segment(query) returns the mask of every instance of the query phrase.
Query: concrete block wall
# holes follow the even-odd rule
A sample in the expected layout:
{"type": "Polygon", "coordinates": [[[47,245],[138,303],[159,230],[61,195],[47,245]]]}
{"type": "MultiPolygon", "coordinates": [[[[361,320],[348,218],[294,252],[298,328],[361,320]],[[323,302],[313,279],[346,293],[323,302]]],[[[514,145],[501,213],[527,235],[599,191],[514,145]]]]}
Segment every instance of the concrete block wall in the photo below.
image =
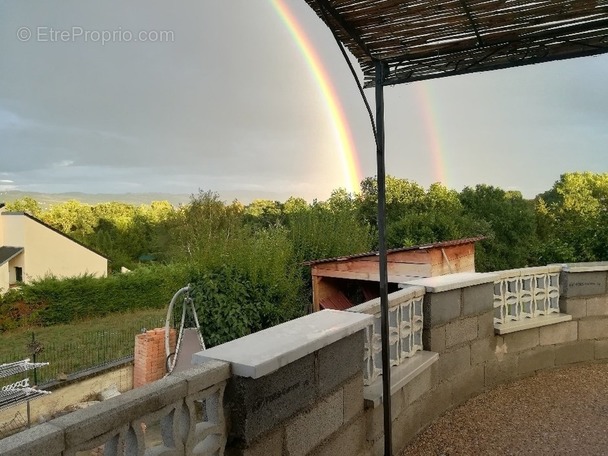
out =
{"type": "MultiPolygon", "coordinates": [[[[494,352],[493,305],[493,279],[489,277],[482,283],[464,287],[456,282],[438,291],[427,289],[424,299],[424,323],[423,338],[424,350],[439,353],[439,360],[392,395],[391,410],[393,422],[393,454],[399,454],[416,435],[444,412],[482,391],[485,387],[485,359],[494,352]]],[[[366,410],[367,426],[367,439],[375,455],[383,455],[383,406],[366,410]]]]}
{"type": "MultiPolygon", "coordinates": [[[[575,267],[564,267],[560,277],[561,288],[560,307],[562,312],[573,315],[573,320],[514,332],[501,336],[495,334],[493,320],[493,285],[490,283],[459,287],[456,283],[437,291],[427,289],[424,300],[424,349],[439,353],[439,361],[392,395],[393,437],[393,453],[398,454],[420,432],[446,411],[459,405],[474,396],[506,382],[530,375],[540,370],[550,369],[583,362],[608,362],[608,265],[601,265],[591,271],[575,267]]],[[[367,425],[367,439],[376,455],[382,454],[382,406],[366,411],[367,425]]]]}
{"type": "Polygon", "coordinates": [[[564,343],[556,357],[556,362],[567,362],[571,360],[602,361],[608,361],[608,266],[604,264],[584,264],[565,265],[560,276],[560,310],[573,316],[572,324],[556,337],[561,337],[564,343]]]}
{"type": "Polygon", "coordinates": [[[230,367],[226,362],[210,361],[204,365],[170,376],[89,407],[47,422],[0,441],[0,455],[5,456],[73,456],[79,454],[132,455],[157,454],[215,456],[223,454],[226,438],[226,424],[223,408],[214,406],[222,403],[226,381],[230,374],[230,367]],[[156,426],[160,427],[160,435],[148,440],[146,429],[156,426]],[[204,403],[205,413],[200,413],[199,406],[204,403]]]}
{"type": "Polygon", "coordinates": [[[366,450],[363,389],[363,359],[364,331],[359,331],[293,362],[270,374],[256,379],[233,376],[228,383],[225,396],[227,411],[231,423],[226,451],[227,455],[255,456],[260,455],[305,455],[311,453],[329,455],[341,454],[358,455],[366,450]]]}
{"type": "MultiPolygon", "coordinates": [[[[156,328],[137,335],[135,339],[133,375],[133,387],[136,388],[149,383],[163,378],[166,373],[165,334],[164,328],[156,328]]],[[[170,347],[174,352],[176,343],[176,334],[175,329],[170,329],[170,347]]]]}

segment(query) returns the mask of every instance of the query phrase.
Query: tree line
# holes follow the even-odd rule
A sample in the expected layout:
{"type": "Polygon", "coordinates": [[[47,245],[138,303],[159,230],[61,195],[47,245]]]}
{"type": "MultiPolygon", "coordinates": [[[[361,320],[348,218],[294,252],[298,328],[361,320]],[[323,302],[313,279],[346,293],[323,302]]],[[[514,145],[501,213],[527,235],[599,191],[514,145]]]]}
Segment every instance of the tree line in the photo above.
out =
{"type": "MultiPolygon", "coordinates": [[[[310,270],[301,263],[311,260],[371,251],[377,249],[377,183],[374,177],[362,180],[360,194],[351,194],[342,189],[335,190],[327,200],[308,202],[301,198],[291,197],[285,201],[256,200],[246,206],[236,200],[227,204],[213,191],[200,191],[186,204],[175,207],[165,201],[138,206],[116,202],[89,205],[73,200],[44,209],[32,198],[24,198],[5,205],[7,210],[26,211],[48,224],[108,257],[114,272],[123,267],[134,270],[134,278],[124,279],[116,289],[137,290],[137,271],[141,270],[146,283],[153,282],[151,275],[174,277],[176,290],[189,280],[206,301],[215,303],[204,308],[206,322],[213,322],[216,343],[304,314],[311,300],[310,270]]],[[[521,193],[483,184],[456,191],[437,183],[425,188],[412,181],[388,176],[386,192],[387,247],[395,248],[481,235],[487,238],[476,245],[476,269],[481,272],[555,263],[608,260],[608,174],[564,173],[550,189],[532,199],[525,199],[521,193]]],[[[152,308],[167,305],[164,293],[157,303],[149,303],[152,308]]],[[[79,304],[79,315],[86,315],[87,304],[79,304]]],[[[164,290],[172,288],[162,279],[164,290]]],[[[36,294],[37,304],[44,300],[36,294]]]]}
{"type": "MultiPolygon", "coordinates": [[[[328,200],[309,203],[299,197],[291,197],[285,201],[256,200],[246,206],[236,200],[230,203],[223,202],[217,193],[207,191],[192,195],[190,203],[176,207],[164,201],[138,206],[117,202],[89,205],[73,200],[43,210],[38,202],[28,197],[6,204],[7,210],[28,212],[57,229],[107,256],[116,271],[122,266],[132,269],[149,262],[166,263],[188,261],[213,262],[237,251],[242,256],[247,249],[243,244],[255,243],[284,242],[281,248],[296,262],[374,250],[377,246],[376,222],[377,200],[376,178],[368,177],[362,181],[360,194],[349,194],[343,189],[334,190],[328,200]]],[[[387,246],[394,248],[480,235],[488,237],[478,247],[478,271],[487,271],[546,264],[555,262],[598,261],[608,258],[607,213],[608,173],[564,173],[552,188],[532,199],[526,199],[518,192],[483,184],[456,192],[436,182],[427,189],[412,181],[388,176],[386,190],[387,246]]]]}

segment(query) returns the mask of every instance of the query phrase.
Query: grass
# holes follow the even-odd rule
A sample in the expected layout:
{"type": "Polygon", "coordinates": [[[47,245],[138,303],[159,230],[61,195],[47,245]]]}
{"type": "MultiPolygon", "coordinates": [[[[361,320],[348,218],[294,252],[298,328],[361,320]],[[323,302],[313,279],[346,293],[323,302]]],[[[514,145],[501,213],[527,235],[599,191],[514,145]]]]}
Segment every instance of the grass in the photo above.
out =
{"type": "MultiPolygon", "coordinates": [[[[102,318],[77,322],[67,325],[58,325],[45,327],[22,328],[0,333],[0,364],[32,357],[31,350],[28,346],[32,340],[32,333],[36,334],[34,339],[42,346],[42,350],[36,357],[37,362],[49,362],[50,365],[37,370],[39,384],[76,372],[121,358],[133,355],[134,337],[144,328],[148,329],[163,326],[166,310],[153,309],[128,313],[113,314],[102,318]]],[[[0,379],[1,385],[11,383],[11,379],[0,379]]],[[[32,373],[28,374],[32,378],[32,373]]]]}

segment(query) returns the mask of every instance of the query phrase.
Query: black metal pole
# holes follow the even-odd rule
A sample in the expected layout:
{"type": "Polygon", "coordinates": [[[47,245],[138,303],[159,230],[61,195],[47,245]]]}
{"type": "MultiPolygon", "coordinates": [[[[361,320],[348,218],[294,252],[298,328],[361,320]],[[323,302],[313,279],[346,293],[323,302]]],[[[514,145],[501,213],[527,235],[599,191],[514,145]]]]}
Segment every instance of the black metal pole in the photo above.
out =
{"type": "Polygon", "coordinates": [[[384,418],[384,456],[392,456],[392,433],[390,379],[390,366],[388,308],[387,252],[385,239],[386,205],[385,162],[384,96],[385,64],[379,60],[375,62],[375,91],[376,113],[377,162],[378,217],[377,221],[379,242],[379,287],[381,307],[381,334],[382,356],[382,374],[383,394],[382,398],[384,418]]]}

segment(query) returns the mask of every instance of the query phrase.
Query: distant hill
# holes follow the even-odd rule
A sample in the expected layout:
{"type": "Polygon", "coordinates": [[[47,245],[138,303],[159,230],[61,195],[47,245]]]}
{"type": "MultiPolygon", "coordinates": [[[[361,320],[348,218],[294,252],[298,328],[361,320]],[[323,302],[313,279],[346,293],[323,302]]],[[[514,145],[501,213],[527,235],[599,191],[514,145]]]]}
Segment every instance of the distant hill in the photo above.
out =
{"type": "Polygon", "coordinates": [[[167,201],[175,206],[189,202],[191,195],[181,194],[157,193],[134,193],[112,194],[91,194],[78,192],[50,194],[52,193],[27,192],[14,190],[12,191],[0,191],[0,203],[9,203],[28,196],[38,201],[43,208],[70,200],[77,200],[83,203],[92,205],[105,202],[122,202],[136,205],[149,204],[153,201],[167,201]]]}

